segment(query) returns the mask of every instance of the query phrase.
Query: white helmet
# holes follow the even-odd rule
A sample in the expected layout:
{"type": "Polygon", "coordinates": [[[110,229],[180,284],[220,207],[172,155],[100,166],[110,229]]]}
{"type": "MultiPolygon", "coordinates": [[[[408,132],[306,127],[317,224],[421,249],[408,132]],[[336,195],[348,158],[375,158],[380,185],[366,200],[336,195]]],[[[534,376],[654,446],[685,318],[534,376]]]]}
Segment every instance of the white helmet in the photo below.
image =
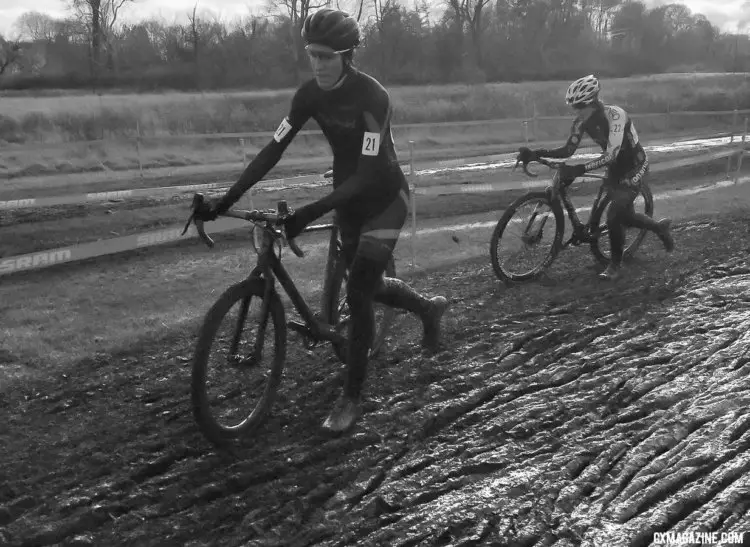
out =
{"type": "Polygon", "coordinates": [[[599,80],[593,75],[588,75],[573,82],[569,87],[566,93],[566,103],[572,106],[581,106],[590,104],[597,99],[600,88],[599,80]]]}

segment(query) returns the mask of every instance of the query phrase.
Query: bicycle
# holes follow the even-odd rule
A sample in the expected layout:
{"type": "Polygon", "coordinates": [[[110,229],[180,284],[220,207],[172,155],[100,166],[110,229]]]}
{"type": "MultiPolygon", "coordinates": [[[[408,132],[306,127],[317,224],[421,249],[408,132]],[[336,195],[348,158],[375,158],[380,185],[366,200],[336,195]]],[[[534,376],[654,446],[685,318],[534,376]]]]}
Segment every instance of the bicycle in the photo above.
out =
{"type": "MultiPolygon", "coordinates": [[[[222,215],[253,222],[253,229],[262,228],[262,237],[256,265],[247,278],[227,288],[206,313],[199,331],[193,357],[191,384],[191,398],[194,417],[203,435],[218,447],[252,431],[262,424],[268,416],[281,380],[286,358],[287,328],[300,334],[307,349],[311,349],[323,342],[330,342],[338,359],[345,363],[347,346],[346,327],[349,320],[346,299],[340,295],[348,277],[337,223],[310,226],[304,232],[331,231],[324,278],[320,313],[315,315],[281,262],[281,247],[285,241],[296,256],[303,258],[304,254],[294,240],[287,240],[278,222],[289,213],[286,201],[279,201],[276,210],[230,210],[222,215]],[[244,390],[232,389],[229,394],[212,399],[208,392],[214,383],[208,379],[211,351],[215,341],[231,340],[224,364],[246,373],[261,368],[266,330],[270,319],[273,330],[273,356],[269,369],[261,372],[261,381],[265,382],[258,402],[234,424],[224,425],[212,410],[212,403],[220,403],[240,396],[244,390]],[[255,340],[251,343],[242,339],[253,299],[261,300],[255,340]],[[303,321],[288,320],[274,281],[278,280],[303,321]],[[231,333],[225,335],[219,332],[223,320],[237,303],[240,307],[231,333]]],[[[373,358],[383,349],[396,310],[377,305],[379,314],[376,318],[370,354],[373,358]]],[[[204,205],[204,196],[198,193],[193,196],[192,212],[182,233],[186,232],[191,222],[195,224],[199,236],[210,248],[215,243],[205,232],[203,223],[195,214],[204,205]]],[[[392,257],[384,275],[395,277],[395,264],[392,257]]],[[[224,380],[223,373],[216,384],[224,380]]]]}
{"type": "MultiPolygon", "coordinates": [[[[544,190],[529,192],[515,200],[502,215],[492,233],[490,244],[490,251],[492,266],[498,278],[507,284],[514,282],[537,279],[548,268],[562,249],[588,243],[591,251],[598,262],[605,267],[610,263],[610,252],[602,246],[609,244],[605,212],[611,200],[604,187],[600,186],[598,193],[590,210],[588,222],[584,224],[579,218],[575,207],[568,196],[566,187],[560,183],[559,169],[565,163],[551,161],[539,158],[537,162],[547,166],[554,171],[551,185],[544,190]],[[545,226],[551,218],[554,218],[552,242],[549,250],[542,256],[542,260],[531,269],[518,273],[514,273],[501,263],[498,250],[502,238],[511,224],[519,224],[522,228],[520,244],[511,250],[531,251],[537,248],[543,239],[545,226]],[[523,207],[535,203],[528,220],[517,219],[511,220],[523,207]],[[563,244],[566,211],[573,229],[570,239],[563,244]],[[548,211],[541,211],[546,207],[548,211]]],[[[632,257],[644,239],[647,229],[641,229],[637,235],[625,246],[623,258],[628,259],[632,257]]],[[[647,184],[643,180],[639,194],[644,200],[645,215],[653,216],[653,196],[647,184]]],[[[537,173],[529,171],[527,164],[522,164],[523,172],[530,177],[538,177],[537,173]]],[[[588,177],[604,179],[603,175],[588,173],[588,177]]],[[[520,160],[514,165],[513,172],[521,164],[520,160]]]]}

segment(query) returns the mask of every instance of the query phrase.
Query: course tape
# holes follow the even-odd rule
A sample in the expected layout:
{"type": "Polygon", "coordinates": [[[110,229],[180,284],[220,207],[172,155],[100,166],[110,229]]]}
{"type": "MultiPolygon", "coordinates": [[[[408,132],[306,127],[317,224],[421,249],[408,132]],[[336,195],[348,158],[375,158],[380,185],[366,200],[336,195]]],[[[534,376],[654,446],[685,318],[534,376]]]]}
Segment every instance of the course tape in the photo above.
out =
{"type": "MultiPolygon", "coordinates": [[[[54,265],[80,261],[85,259],[160,245],[197,236],[197,232],[192,224],[185,236],[180,236],[183,226],[174,226],[159,230],[140,233],[60,248],[13,256],[0,259],[0,276],[7,275],[18,272],[39,269],[54,265]]],[[[520,180],[486,184],[462,185],[447,185],[435,187],[419,187],[415,189],[417,195],[434,195],[458,193],[484,192],[546,186],[551,180],[536,179],[532,181],[520,180]]],[[[656,172],[704,163],[737,153],[735,151],[721,151],[696,157],[660,162],[651,166],[651,171],[656,172]]],[[[220,218],[211,224],[210,229],[212,234],[236,229],[244,225],[250,227],[249,222],[231,218],[220,218]]],[[[411,236],[405,231],[404,237],[411,236]]]]}
{"type": "MultiPolygon", "coordinates": [[[[134,189],[90,193],[75,195],[68,195],[0,201],[0,210],[78,204],[107,201],[120,201],[140,197],[153,197],[170,195],[174,198],[183,198],[192,197],[189,193],[206,190],[218,190],[225,189],[228,185],[227,181],[211,183],[134,189]]],[[[322,175],[314,174],[295,177],[263,181],[263,185],[273,190],[280,186],[289,185],[302,185],[306,183],[323,179],[322,175]]]]}
{"type": "MultiPolygon", "coordinates": [[[[216,182],[212,183],[131,189],[70,195],[65,195],[35,198],[24,198],[4,201],[0,201],[0,210],[31,208],[40,208],[63,205],[71,205],[111,201],[121,201],[126,199],[163,197],[168,196],[172,199],[188,199],[193,192],[209,190],[223,191],[230,186],[231,182],[216,182]]],[[[448,170],[459,167],[473,166],[498,161],[510,161],[510,154],[504,153],[462,158],[422,162],[419,170],[415,171],[415,175],[427,175],[443,170],[448,170]]],[[[319,186],[323,179],[322,174],[310,174],[299,176],[265,180],[254,188],[253,192],[275,191],[289,187],[319,186]]],[[[716,146],[729,144],[730,135],[720,134],[706,139],[670,142],[665,144],[654,144],[646,147],[646,151],[664,151],[665,147],[672,149],[699,143],[716,146]]],[[[574,158],[581,158],[597,150],[594,146],[581,147],[574,158]]],[[[403,170],[407,176],[412,173],[408,166],[403,170]]]]}
{"type": "MultiPolygon", "coordinates": [[[[476,184],[470,183],[427,186],[412,186],[412,192],[418,195],[430,195],[435,196],[466,193],[475,193],[521,189],[543,188],[552,183],[550,178],[544,178],[526,179],[525,175],[523,180],[500,181],[496,182],[476,184]]],[[[724,150],[689,158],[683,158],[655,163],[650,166],[650,173],[657,173],[680,167],[684,167],[706,163],[738,154],[736,150],[724,150]]],[[[583,176],[575,180],[580,183],[592,181],[600,184],[601,179],[583,176]]]]}
{"type": "MultiPolygon", "coordinates": [[[[22,271],[38,269],[59,264],[79,261],[90,258],[164,244],[198,236],[197,231],[192,224],[185,235],[181,235],[184,226],[173,226],[169,228],[118,237],[60,248],[4,258],[0,260],[0,276],[22,271]]],[[[248,222],[231,218],[220,218],[211,224],[211,233],[235,230],[243,225],[252,226],[248,222]]]]}

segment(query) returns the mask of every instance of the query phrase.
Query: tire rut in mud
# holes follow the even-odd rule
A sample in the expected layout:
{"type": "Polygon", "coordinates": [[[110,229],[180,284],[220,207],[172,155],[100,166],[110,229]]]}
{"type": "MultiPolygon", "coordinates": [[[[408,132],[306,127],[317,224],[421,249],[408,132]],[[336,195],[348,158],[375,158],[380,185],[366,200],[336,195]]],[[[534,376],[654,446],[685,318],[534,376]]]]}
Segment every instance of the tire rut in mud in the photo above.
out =
{"type": "Polygon", "coordinates": [[[664,257],[651,241],[631,277],[614,286],[590,281],[592,274],[573,253],[561,257],[547,282],[501,289],[482,260],[427,274],[415,283],[431,293],[448,293],[453,302],[446,328],[449,349],[429,358],[417,350],[418,324],[407,319],[386,358],[372,363],[364,418],[352,435],[335,439],[322,438],[316,428],[340,390],[339,366],[327,350],[320,356],[301,350],[294,336],[280,396],[267,425],[230,454],[215,453],[195,430],[189,408],[187,344],[115,360],[97,360],[46,392],[33,389],[6,397],[2,406],[9,415],[2,458],[13,463],[0,472],[0,544],[19,545],[428,545],[650,545],[656,531],[749,532],[750,444],[749,389],[746,380],[750,367],[750,264],[745,257],[743,220],[681,224],[676,230],[677,243],[714,257],[702,262],[664,257]]]}

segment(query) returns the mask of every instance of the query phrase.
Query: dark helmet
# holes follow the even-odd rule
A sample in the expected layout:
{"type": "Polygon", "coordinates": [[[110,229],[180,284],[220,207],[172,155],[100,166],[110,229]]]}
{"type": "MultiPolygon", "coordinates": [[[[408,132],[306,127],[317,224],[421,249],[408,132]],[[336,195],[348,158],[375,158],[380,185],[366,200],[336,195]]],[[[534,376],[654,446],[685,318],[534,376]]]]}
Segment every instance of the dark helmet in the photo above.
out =
{"type": "Polygon", "coordinates": [[[357,21],[347,13],[329,8],[325,8],[308,15],[302,27],[301,35],[306,44],[316,44],[328,46],[336,51],[345,51],[357,47],[360,43],[360,30],[357,21]]]}

